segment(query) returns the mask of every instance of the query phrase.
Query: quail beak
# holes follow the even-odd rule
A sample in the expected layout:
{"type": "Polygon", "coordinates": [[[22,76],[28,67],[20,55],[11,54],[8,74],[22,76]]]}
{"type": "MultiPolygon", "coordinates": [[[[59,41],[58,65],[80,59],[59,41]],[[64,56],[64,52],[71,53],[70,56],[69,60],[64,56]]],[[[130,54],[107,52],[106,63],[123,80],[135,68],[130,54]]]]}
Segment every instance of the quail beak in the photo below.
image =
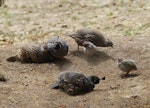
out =
{"type": "Polygon", "coordinates": [[[101,79],[101,80],[105,80],[107,78],[104,77],[102,78],[101,79]]]}

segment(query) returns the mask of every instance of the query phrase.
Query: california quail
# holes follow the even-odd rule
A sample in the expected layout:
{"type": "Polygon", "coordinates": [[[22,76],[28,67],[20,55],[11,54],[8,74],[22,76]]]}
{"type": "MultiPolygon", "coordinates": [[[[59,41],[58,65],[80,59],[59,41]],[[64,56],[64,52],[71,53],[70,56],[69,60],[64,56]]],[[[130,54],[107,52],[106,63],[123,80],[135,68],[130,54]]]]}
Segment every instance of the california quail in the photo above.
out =
{"type": "MultiPolygon", "coordinates": [[[[53,89],[59,89],[65,92],[70,95],[77,95],[83,93],[89,92],[93,90],[95,86],[95,84],[98,84],[100,80],[97,76],[92,75],[92,76],[87,77],[81,73],[75,72],[63,72],[59,74],[58,79],[51,87],[53,89]]],[[[105,80],[104,78],[101,80],[105,80]]]]}
{"type": "Polygon", "coordinates": [[[117,62],[118,67],[121,71],[126,72],[126,76],[130,71],[137,70],[137,68],[135,62],[133,60],[129,59],[128,60],[118,59],[118,64],[117,62]]]}
{"type": "Polygon", "coordinates": [[[72,37],[74,40],[75,38],[75,40],[78,45],[78,49],[79,51],[79,46],[83,46],[83,44],[81,44],[85,41],[88,41],[94,44],[95,46],[100,47],[113,47],[113,43],[110,41],[105,39],[102,33],[100,33],[100,32],[89,29],[81,29],[77,30],[77,32],[73,34],[69,34],[68,36],[72,37]]]}
{"type": "Polygon", "coordinates": [[[61,38],[58,38],[56,41],[56,37],[51,38],[49,41],[48,41],[43,44],[37,44],[33,45],[31,44],[22,46],[19,50],[16,56],[10,57],[6,60],[11,62],[18,61],[26,62],[41,63],[50,61],[55,58],[61,58],[66,55],[67,55],[68,51],[68,46],[66,42],[66,41],[61,38]]]}

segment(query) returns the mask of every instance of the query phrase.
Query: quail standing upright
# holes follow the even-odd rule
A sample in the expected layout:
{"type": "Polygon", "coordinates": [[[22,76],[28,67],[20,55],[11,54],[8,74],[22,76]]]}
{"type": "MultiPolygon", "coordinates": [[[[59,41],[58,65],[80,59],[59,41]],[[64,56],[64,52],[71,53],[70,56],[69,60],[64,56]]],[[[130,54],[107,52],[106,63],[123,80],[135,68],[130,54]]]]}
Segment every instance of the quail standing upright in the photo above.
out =
{"type": "Polygon", "coordinates": [[[98,84],[100,80],[105,80],[105,77],[101,79],[100,79],[96,76],[92,75],[92,76],[87,77],[81,73],[75,72],[63,72],[59,74],[58,79],[51,87],[53,89],[59,89],[65,92],[70,95],[77,95],[83,93],[89,92],[93,90],[95,86],[95,84],[98,84]]]}
{"type": "Polygon", "coordinates": [[[79,46],[84,46],[84,44],[82,44],[86,41],[93,43],[95,46],[100,47],[113,47],[113,42],[110,41],[105,39],[104,35],[101,33],[97,31],[89,29],[80,29],[78,30],[77,31],[77,32],[73,34],[69,34],[68,36],[72,37],[76,42],[78,45],[78,49],[79,51],[79,46]]]}
{"type": "Polygon", "coordinates": [[[137,67],[134,61],[130,59],[126,60],[120,59],[118,59],[118,64],[117,62],[118,67],[121,71],[126,73],[127,76],[131,71],[136,70],[137,70],[137,67]]]}

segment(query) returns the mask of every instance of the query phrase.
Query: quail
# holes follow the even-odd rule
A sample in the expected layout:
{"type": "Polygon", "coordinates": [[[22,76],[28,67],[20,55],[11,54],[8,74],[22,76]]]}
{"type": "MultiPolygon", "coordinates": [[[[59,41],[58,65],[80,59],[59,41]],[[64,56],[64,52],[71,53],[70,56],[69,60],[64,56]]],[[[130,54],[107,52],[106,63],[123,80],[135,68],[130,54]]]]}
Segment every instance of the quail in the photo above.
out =
{"type": "Polygon", "coordinates": [[[50,41],[48,41],[43,44],[31,44],[25,45],[19,48],[18,52],[16,56],[14,56],[7,58],[7,61],[11,62],[18,61],[24,62],[39,63],[48,62],[55,58],[61,58],[66,55],[67,55],[68,51],[68,47],[65,41],[61,38],[58,39],[60,40],[55,40],[55,37],[52,38],[48,40],[50,41]]]}
{"type": "Polygon", "coordinates": [[[130,59],[125,60],[121,59],[118,59],[118,64],[117,62],[118,67],[121,71],[126,73],[127,76],[131,71],[136,70],[137,70],[137,67],[134,61],[130,59]]]}
{"type": "Polygon", "coordinates": [[[104,35],[101,33],[97,31],[89,29],[81,29],[77,30],[77,32],[73,34],[68,34],[68,36],[72,37],[74,39],[78,45],[78,49],[79,51],[79,46],[83,46],[84,41],[88,41],[94,44],[95,46],[100,47],[113,47],[113,42],[110,41],[105,39],[104,35]]]}
{"type": "MultiPolygon", "coordinates": [[[[50,87],[53,89],[59,89],[65,92],[70,95],[80,95],[78,94],[89,92],[93,90],[95,86],[95,85],[99,83],[101,79],[97,77],[98,76],[93,75],[88,77],[87,78],[84,74],[76,72],[72,72],[68,71],[69,72],[61,72],[58,77],[58,80],[50,87]]],[[[103,79],[102,77],[102,80],[105,80],[105,76],[103,79]]]]}

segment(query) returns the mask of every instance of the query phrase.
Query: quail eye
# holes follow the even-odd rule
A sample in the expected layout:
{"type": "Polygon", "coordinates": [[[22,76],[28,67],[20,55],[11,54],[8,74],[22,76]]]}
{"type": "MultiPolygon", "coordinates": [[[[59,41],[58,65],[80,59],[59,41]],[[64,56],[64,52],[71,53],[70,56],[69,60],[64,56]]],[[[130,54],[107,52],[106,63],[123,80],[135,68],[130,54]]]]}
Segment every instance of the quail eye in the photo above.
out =
{"type": "Polygon", "coordinates": [[[58,44],[56,44],[55,49],[57,50],[61,48],[62,47],[58,44]]]}

